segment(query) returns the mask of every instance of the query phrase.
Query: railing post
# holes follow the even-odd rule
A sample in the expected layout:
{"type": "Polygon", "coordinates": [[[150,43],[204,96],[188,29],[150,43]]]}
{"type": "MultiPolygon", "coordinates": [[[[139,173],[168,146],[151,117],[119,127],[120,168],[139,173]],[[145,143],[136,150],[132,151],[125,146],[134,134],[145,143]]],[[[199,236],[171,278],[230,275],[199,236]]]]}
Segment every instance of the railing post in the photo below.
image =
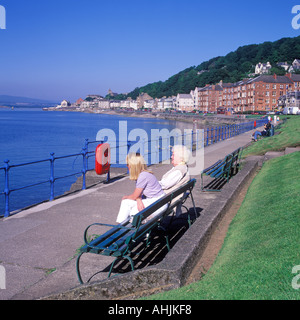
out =
{"type": "Polygon", "coordinates": [[[8,217],[10,215],[9,200],[10,191],[9,188],[9,168],[10,170],[9,160],[5,160],[5,187],[4,191],[5,197],[5,210],[4,217],[8,217]]]}
{"type": "Polygon", "coordinates": [[[207,130],[206,137],[206,146],[210,145],[209,144],[209,128],[207,128],[206,132],[207,130]]]}
{"type": "Polygon", "coordinates": [[[87,137],[85,140],[85,144],[84,149],[86,153],[87,158],[85,159],[87,160],[86,163],[86,170],[88,170],[88,148],[89,140],[87,137]]]}
{"type": "Polygon", "coordinates": [[[54,175],[54,163],[55,159],[54,157],[54,153],[52,153],[54,152],[50,153],[50,201],[53,201],[54,199],[54,184],[55,180],[54,175]]]}
{"type": "Polygon", "coordinates": [[[82,150],[83,161],[82,174],[83,179],[82,180],[82,190],[85,190],[86,188],[86,180],[87,164],[87,150],[85,146],[82,150]]]}

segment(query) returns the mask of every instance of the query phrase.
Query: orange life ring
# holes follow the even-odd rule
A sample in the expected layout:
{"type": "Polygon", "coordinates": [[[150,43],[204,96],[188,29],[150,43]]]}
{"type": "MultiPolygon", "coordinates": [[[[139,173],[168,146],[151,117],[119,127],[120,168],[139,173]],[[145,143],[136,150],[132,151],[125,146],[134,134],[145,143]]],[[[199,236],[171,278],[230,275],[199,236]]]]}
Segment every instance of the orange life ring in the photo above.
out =
{"type": "Polygon", "coordinates": [[[95,156],[95,170],[98,175],[100,175],[108,173],[110,168],[110,159],[111,155],[110,146],[108,143],[102,143],[104,144],[100,144],[96,147],[95,156]]]}

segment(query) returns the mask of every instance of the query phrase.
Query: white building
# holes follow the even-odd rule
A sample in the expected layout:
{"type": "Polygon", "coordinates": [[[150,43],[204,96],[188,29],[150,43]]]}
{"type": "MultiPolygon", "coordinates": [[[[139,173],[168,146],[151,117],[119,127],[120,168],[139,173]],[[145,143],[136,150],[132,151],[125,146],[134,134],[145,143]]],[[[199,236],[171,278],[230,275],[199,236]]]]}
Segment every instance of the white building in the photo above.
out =
{"type": "Polygon", "coordinates": [[[257,64],[255,68],[255,74],[265,74],[269,72],[269,71],[272,67],[270,63],[270,62],[265,63],[261,63],[261,62],[257,64]]]}
{"type": "Polygon", "coordinates": [[[102,100],[98,101],[98,107],[101,109],[105,109],[110,108],[110,104],[109,100],[102,100]]]}
{"type": "Polygon", "coordinates": [[[80,107],[83,108],[88,108],[92,107],[92,103],[93,102],[84,100],[83,102],[82,100],[80,107]]]}
{"type": "Polygon", "coordinates": [[[144,108],[152,108],[150,109],[156,108],[156,103],[155,99],[148,99],[150,100],[145,100],[144,103],[144,108]]]}
{"type": "Polygon", "coordinates": [[[130,102],[132,101],[128,100],[121,100],[120,103],[120,107],[123,108],[130,108],[130,102]]]}
{"type": "Polygon", "coordinates": [[[288,71],[290,67],[290,65],[286,62],[279,62],[278,64],[277,62],[277,66],[282,68],[286,71],[288,71]]]}
{"type": "Polygon", "coordinates": [[[71,103],[69,101],[65,100],[63,100],[60,105],[57,105],[56,107],[57,109],[61,108],[70,107],[71,105],[71,103]]]}
{"type": "Polygon", "coordinates": [[[181,111],[193,111],[194,109],[194,100],[191,94],[178,94],[176,100],[176,108],[181,111]]]}
{"type": "Polygon", "coordinates": [[[157,100],[157,108],[160,110],[172,109],[176,107],[175,106],[176,98],[162,98],[157,100]]]}
{"type": "Polygon", "coordinates": [[[119,108],[121,105],[121,101],[119,100],[110,100],[110,108],[119,108]]]}
{"type": "Polygon", "coordinates": [[[138,104],[136,100],[130,100],[130,108],[134,109],[135,110],[139,109],[138,108],[138,104]]]}

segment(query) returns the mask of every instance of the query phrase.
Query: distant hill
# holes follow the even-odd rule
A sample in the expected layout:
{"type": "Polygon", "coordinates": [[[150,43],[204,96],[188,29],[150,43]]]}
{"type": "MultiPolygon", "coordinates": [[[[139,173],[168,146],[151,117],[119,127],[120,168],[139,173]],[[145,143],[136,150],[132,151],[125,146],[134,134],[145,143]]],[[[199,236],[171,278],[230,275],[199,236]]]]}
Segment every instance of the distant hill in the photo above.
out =
{"type": "Polygon", "coordinates": [[[253,44],[240,47],[235,51],[229,53],[225,56],[216,57],[204,62],[197,66],[190,67],[174,75],[164,82],[160,81],[149,84],[135,89],[126,96],[135,99],[142,92],[147,93],[154,98],[160,98],[164,96],[171,96],[180,93],[188,93],[196,87],[203,87],[207,84],[214,84],[221,81],[226,82],[233,83],[249,77],[254,73],[256,64],[260,62],[265,63],[269,61],[273,67],[269,73],[281,75],[285,74],[284,69],[276,66],[277,62],[287,62],[290,64],[296,59],[300,59],[300,36],[293,38],[283,38],[274,42],[265,42],[261,44],[253,44]]]}
{"type": "Polygon", "coordinates": [[[33,98],[24,97],[14,96],[4,95],[0,95],[0,105],[17,106],[35,106],[52,105],[57,104],[56,102],[52,101],[45,100],[33,98]]]}

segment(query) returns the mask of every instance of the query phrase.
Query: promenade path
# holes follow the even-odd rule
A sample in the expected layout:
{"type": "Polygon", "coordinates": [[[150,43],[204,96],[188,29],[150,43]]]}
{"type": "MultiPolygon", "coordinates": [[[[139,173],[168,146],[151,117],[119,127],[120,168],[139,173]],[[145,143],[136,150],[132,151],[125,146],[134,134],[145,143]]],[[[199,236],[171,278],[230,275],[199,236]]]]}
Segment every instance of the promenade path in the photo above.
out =
{"type": "MultiPolygon", "coordinates": [[[[66,291],[79,285],[75,269],[76,251],[83,243],[83,232],[88,225],[97,222],[115,224],[117,214],[122,196],[131,193],[134,188],[134,182],[129,180],[127,176],[108,184],[99,184],[86,190],[62,197],[51,202],[47,202],[36,206],[0,221],[0,266],[4,266],[6,273],[6,289],[0,289],[0,300],[10,299],[31,300],[66,291]]],[[[205,168],[239,147],[243,147],[251,141],[250,134],[254,131],[250,131],[243,134],[215,144],[205,148],[205,168]]],[[[83,278],[89,270],[100,270],[93,281],[107,278],[109,264],[114,260],[110,257],[91,255],[82,256],[82,266],[83,278]]],[[[200,192],[200,173],[194,176],[198,180],[193,193],[197,208],[205,208],[218,194],[200,192]]],[[[157,165],[150,167],[159,180],[165,172],[172,167],[168,165],[157,165]]],[[[105,230],[100,228],[99,233],[105,230]]]]}

